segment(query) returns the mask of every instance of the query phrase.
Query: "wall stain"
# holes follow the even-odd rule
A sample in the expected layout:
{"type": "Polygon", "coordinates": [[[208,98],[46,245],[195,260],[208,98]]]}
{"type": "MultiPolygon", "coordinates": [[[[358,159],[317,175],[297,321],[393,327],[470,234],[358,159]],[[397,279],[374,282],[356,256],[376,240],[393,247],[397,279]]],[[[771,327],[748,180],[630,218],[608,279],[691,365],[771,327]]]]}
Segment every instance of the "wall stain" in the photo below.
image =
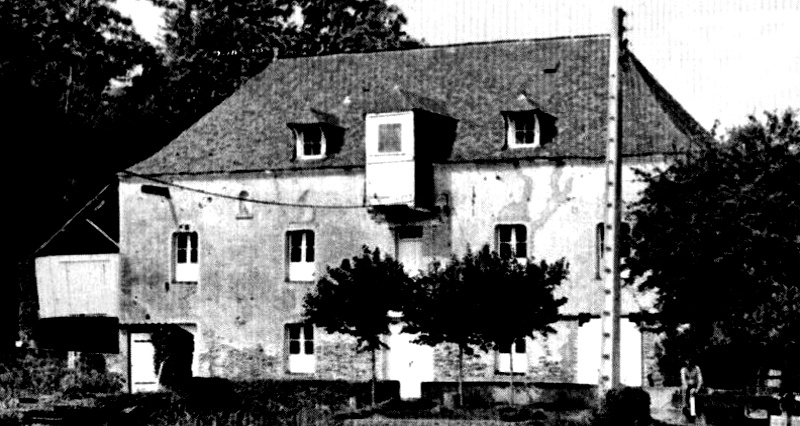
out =
{"type": "Polygon", "coordinates": [[[528,235],[532,235],[537,231],[543,228],[560,207],[564,205],[573,199],[570,195],[572,191],[573,177],[569,177],[564,183],[562,188],[559,183],[564,171],[564,167],[556,167],[551,175],[550,180],[551,195],[548,199],[546,205],[538,219],[531,222],[531,230],[528,235]]]}
{"type": "MultiPolygon", "coordinates": [[[[518,171],[512,177],[522,181],[522,192],[518,195],[513,193],[509,194],[512,198],[517,200],[506,204],[498,214],[498,220],[505,221],[515,221],[526,222],[530,221],[529,202],[533,189],[533,179],[518,171]]],[[[518,183],[509,182],[506,186],[516,190],[518,183]]],[[[498,181],[502,180],[498,174],[496,178],[498,181]]]]}

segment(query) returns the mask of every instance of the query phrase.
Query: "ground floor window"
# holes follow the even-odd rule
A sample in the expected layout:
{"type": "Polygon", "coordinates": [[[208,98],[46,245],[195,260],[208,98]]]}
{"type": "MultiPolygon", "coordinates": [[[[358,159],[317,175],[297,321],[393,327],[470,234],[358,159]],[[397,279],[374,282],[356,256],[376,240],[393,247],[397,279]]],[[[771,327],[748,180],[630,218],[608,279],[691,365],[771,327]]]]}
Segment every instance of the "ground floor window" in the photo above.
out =
{"type": "Polygon", "coordinates": [[[288,373],[303,373],[307,374],[314,373],[316,365],[314,342],[314,328],[312,324],[286,324],[286,333],[288,358],[287,369],[288,373]]]}
{"type": "Polygon", "coordinates": [[[513,362],[513,372],[523,374],[528,370],[528,362],[526,350],[526,342],[524,338],[516,339],[516,340],[513,344],[499,345],[497,352],[497,366],[496,371],[499,373],[512,373],[512,360],[513,362]]]}

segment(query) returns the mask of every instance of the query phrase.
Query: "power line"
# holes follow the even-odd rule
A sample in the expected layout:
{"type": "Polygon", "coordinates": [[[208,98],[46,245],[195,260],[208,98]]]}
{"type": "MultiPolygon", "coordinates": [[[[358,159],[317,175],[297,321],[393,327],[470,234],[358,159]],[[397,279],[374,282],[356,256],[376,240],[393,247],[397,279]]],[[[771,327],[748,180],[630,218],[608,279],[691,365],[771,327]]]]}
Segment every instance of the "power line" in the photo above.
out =
{"type": "Polygon", "coordinates": [[[359,209],[367,207],[363,204],[324,205],[320,204],[283,202],[274,200],[266,200],[247,198],[209,191],[197,188],[194,188],[152,177],[125,170],[124,173],[136,177],[167,186],[211,196],[227,199],[265,205],[288,207],[309,208],[332,209],[359,209]]]}

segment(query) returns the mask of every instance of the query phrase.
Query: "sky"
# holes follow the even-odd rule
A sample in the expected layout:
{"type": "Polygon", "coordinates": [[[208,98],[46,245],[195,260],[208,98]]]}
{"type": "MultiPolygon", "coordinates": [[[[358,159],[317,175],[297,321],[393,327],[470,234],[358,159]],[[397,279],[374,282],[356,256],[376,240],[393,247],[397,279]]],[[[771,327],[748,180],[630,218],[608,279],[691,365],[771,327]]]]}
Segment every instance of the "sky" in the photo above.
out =
{"type": "MultiPolygon", "coordinates": [[[[432,45],[609,33],[611,29],[612,6],[619,6],[626,12],[625,25],[629,47],[667,90],[708,130],[719,119],[722,129],[745,123],[748,115],[800,106],[800,0],[388,0],[403,11],[408,21],[405,32],[432,45]]],[[[133,19],[135,28],[148,40],[156,41],[161,23],[160,11],[147,0],[118,0],[118,8],[133,19]]]]}

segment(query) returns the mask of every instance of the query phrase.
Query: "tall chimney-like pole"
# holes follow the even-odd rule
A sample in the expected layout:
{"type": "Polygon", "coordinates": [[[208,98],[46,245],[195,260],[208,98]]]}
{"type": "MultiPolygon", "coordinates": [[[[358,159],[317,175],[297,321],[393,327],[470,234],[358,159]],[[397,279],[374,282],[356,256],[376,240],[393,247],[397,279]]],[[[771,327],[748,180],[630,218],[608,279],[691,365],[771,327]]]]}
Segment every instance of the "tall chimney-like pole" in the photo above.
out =
{"type": "Polygon", "coordinates": [[[604,300],[601,316],[601,356],[599,382],[600,390],[604,392],[620,386],[620,326],[621,304],[620,266],[622,195],[622,149],[622,92],[620,78],[620,63],[623,51],[623,20],[625,13],[620,7],[614,7],[612,11],[612,27],[610,39],[609,60],[608,132],[607,141],[604,222],[603,254],[604,264],[603,270],[604,300]]]}

